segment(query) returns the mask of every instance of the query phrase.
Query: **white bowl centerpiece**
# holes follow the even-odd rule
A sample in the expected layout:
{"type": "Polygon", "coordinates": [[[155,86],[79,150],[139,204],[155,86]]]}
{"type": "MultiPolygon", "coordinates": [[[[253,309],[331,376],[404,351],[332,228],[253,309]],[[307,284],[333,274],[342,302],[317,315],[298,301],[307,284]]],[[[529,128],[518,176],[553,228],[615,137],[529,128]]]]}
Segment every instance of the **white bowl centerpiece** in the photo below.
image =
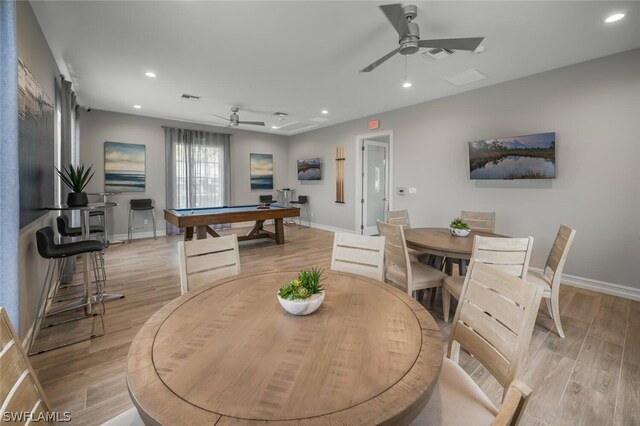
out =
{"type": "Polygon", "coordinates": [[[299,273],[297,278],[283,285],[277,293],[277,297],[280,304],[287,312],[293,315],[307,315],[317,310],[321,305],[324,299],[324,291],[321,284],[322,279],[323,269],[315,267],[302,269],[299,273]]]}
{"type": "Polygon", "coordinates": [[[450,224],[449,229],[452,235],[462,237],[469,235],[470,229],[468,225],[459,218],[455,218],[450,224]]]}

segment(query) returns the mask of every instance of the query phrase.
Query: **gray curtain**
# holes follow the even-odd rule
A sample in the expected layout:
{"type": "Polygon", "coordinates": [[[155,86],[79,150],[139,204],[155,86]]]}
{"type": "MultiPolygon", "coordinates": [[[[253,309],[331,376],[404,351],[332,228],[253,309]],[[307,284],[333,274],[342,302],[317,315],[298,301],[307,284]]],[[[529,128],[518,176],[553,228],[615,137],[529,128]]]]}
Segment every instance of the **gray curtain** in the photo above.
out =
{"type": "MultiPolygon", "coordinates": [[[[166,179],[166,209],[177,208],[219,207],[230,204],[230,134],[224,134],[175,128],[165,127],[166,179]]],[[[179,234],[179,230],[167,222],[167,235],[179,234]]]]}
{"type": "Polygon", "coordinates": [[[0,71],[0,158],[2,162],[0,169],[0,234],[0,305],[7,309],[10,318],[15,328],[20,331],[19,316],[19,277],[18,273],[19,209],[18,183],[19,179],[18,168],[18,108],[17,77],[18,69],[17,60],[15,2],[2,0],[0,5],[0,71]]]}

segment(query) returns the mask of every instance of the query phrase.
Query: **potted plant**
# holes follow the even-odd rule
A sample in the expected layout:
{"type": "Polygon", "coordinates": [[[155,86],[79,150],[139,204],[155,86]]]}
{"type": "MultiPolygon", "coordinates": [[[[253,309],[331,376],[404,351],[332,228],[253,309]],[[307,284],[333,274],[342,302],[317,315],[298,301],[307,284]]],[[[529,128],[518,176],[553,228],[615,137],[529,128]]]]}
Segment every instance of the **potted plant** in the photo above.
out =
{"type": "Polygon", "coordinates": [[[277,293],[277,297],[282,307],[289,313],[295,315],[307,315],[318,309],[324,300],[324,291],[321,284],[322,279],[323,269],[315,267],[302,269],[299,273],[297,278],[282,286],[277,293]]]}
{"type": "Polygon", "coordinates": [[[466,236],[470,233],[470,229],[468,225],[459,218],[455,218],[450,224],[449,228],[452,235],[457,236],[462,236],[462,237],[466,236]]]}
{"type": "Polygon", "coordinates": [[[88,199],[87,195],[83,190],[92,178],[94,173],[91,172],[92,166],[85,169],[84,164],[77,166],[69,164],[67,168],[63,167],[62,171],[55,167],[56,172],[63,182],[72,192],[69,193],[67,199],[67,206],[74,207],[86,206],[88,203],[88,199]]]}

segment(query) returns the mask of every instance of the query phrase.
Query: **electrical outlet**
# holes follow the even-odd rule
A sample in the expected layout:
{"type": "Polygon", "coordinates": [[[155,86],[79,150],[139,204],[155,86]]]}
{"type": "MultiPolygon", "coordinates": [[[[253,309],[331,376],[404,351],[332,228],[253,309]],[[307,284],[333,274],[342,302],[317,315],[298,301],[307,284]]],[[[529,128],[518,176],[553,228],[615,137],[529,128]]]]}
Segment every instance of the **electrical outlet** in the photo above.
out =
{"type": "Polygon", "coordinates": [[[397,187],[396,191],[397,195],[406,195],[407,191],[405,187],[397,187]]]}
{"type": "Polygon", "coordinates": [[[148,225],[149,224],[149,220],[148,219],[144,219],[144,225],[148,225]]]}

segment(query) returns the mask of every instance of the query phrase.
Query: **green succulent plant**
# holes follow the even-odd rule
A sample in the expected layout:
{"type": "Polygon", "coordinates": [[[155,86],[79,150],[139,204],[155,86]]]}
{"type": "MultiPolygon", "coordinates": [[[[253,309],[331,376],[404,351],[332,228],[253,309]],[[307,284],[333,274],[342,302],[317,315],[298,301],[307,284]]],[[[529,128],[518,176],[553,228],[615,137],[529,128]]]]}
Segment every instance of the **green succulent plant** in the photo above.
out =
{"type": "Polygon", "coordinates": [[[450,224],[450,228],[455,229],[469,230],[470,229],[468,225],[459,218],[455,218],[450,224]]]}
{"type": "Polygon", "coordinates": [[[83,192],[84,189],[94,175],[91,171],[93,166],[91,166],[85,169],[84,163],[76,167],[69,163],[68,167],[63,167],[62,171],[54,167],[56,172],[66,186],[74,192],[77,193],[83,192]]]}
{"type": "Polygon", "coordinates": [[[284,285],[279,289],[278,294],[281,298],[289,300],[301,299],[305,299],[310,297],[314,294],[320,293],[323,289],[321,283],[324,270],[321,268],[314,267],[310,268],[305,268],[300,271],[297,278],[284,285]]]}

